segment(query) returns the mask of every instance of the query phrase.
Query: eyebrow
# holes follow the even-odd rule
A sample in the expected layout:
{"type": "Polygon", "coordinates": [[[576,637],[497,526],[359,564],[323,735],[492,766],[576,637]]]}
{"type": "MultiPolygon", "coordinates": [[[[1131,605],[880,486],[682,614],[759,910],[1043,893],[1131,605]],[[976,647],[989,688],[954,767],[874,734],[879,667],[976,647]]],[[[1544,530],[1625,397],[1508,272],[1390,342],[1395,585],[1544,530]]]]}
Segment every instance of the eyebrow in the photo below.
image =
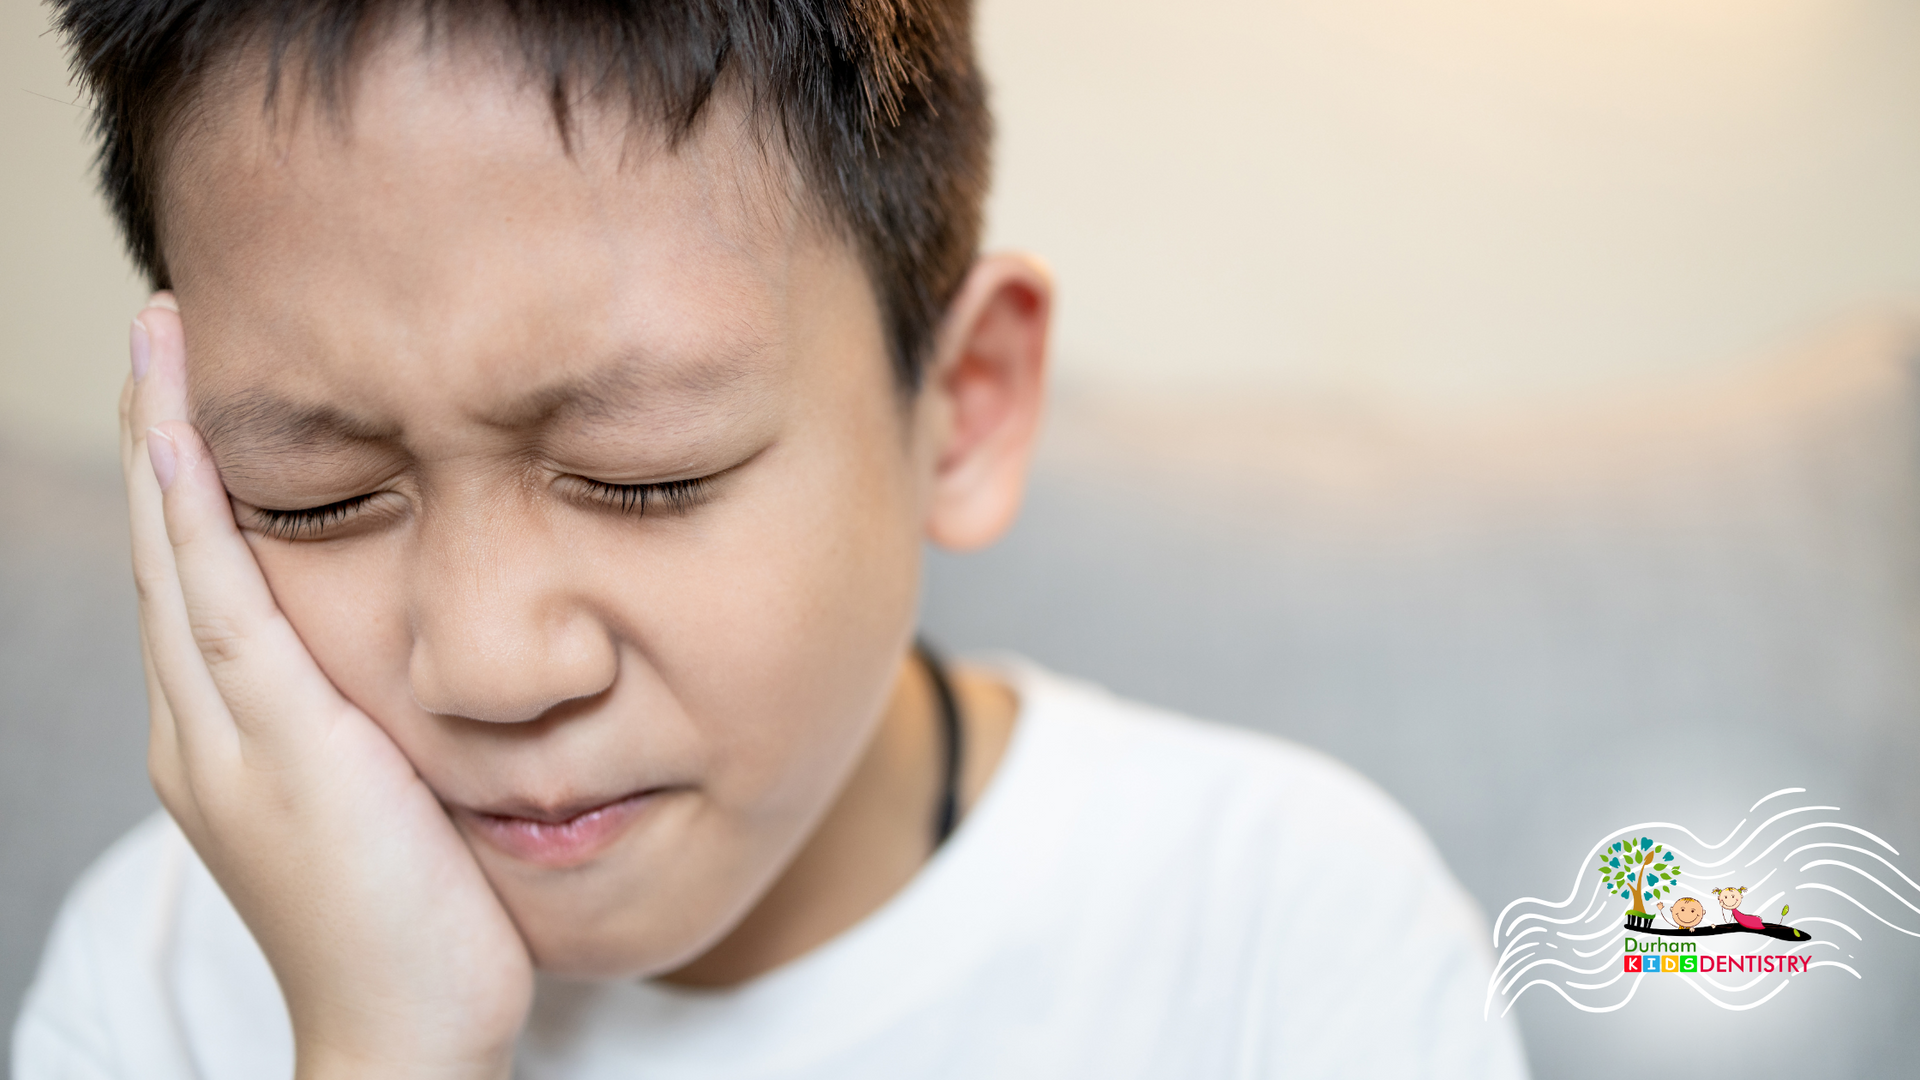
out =
{"type": "MultiPolygon", "coordinates": [[[[756,342],[709,363],[659,365],[632,358],[534,390],[518,401],[479,417],[482,422],[507,430],[543,426],[562,414],[583,420],[605,422],[631,417],[645,402],[657,406],[663,398],[674,403],[668,414],[691,413],[749,378],[751,367],[745,362],[762,349],[756,342]]],[[[302,456],[347,445],[393,444],[401,441],[401,427],[359,416],[334,406],[304,404],[267,391],[251,391],[194,405],[194,423],[210,446],[244,446],[249,452],[275,456],[302,456]]]]}
{"type": "Polygon", "coordinates": [[[485,423],[508,429],[535,427],[551,422],[557,416],[603,422],[628,418],[642,408],[657,408],[670,402],[674,413],[693,411],[746,380],[751,367],[745,362],[760,349],[750,345],[704,363],[661,364],[633,357],[536,389],[518,401],[482,417],[485,423]]]}
{"type": "Polygon", "coordinates": [[[270,393],[257,391],[209,402],[196,403],[193,412],[194,424],[210,446],[240,442],[261,453],[298,454],[345,443],[374,443],[395,441],[400,433],[396,426],[380,424],[327,405],[304,405],[270,393]]]}

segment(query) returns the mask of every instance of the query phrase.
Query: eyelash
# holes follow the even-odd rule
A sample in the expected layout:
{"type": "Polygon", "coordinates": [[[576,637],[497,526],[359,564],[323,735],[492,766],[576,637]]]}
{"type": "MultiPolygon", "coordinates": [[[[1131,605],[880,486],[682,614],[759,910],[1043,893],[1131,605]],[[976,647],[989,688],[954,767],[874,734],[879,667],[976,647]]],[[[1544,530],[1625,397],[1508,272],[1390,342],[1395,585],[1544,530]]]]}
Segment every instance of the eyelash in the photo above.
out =
{"type": "MultiPolygon", "coordinates": [[[[684,512],[703,502],[711,486],[710,478],[695,478],[643,484],[614,484],[579,476],[578,481],[596,498],[622,513],[643,516],[654,501],[662,501],[669,512],[684,512]]],[[[374,497],[376,493],[369,493],[322,506],[295,510],[256,509],[262,535],[289,541],[314,536],[346,518],[374,497]]]]}
{"type": "Polygon", "coordinates": [[[261,520],[260,532],[264,535],[283,540],[299,540],[303,535],[311,536],[344,519],[375,496],[369,493],[322,506],[295,510],[280,510],[257,508],[255,512],[261,520]]]}
{"type": "Polygon", "coordinates": [[[613,484],[582,477],[581,481],[590,492],[624,514],[645,515],[650,504],[656,500],[665,501],[667,511],[678,513],[691,509],[703,502],[711,486],[711,479],[703,477],[643,484],[613,484]]]}

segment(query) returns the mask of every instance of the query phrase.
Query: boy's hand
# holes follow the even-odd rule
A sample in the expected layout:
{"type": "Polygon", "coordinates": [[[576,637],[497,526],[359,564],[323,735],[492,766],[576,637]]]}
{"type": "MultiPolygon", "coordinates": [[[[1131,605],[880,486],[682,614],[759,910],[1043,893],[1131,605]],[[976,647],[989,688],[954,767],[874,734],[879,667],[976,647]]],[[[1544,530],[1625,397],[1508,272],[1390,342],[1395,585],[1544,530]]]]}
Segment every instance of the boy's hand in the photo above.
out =
{"type": "Polygon", "coordinates": [[[521,938],[437,800],[387,735],[330,683],[281,612],[236,523],[216,466],[187,418],[182,324],[169,296],[160,294],[133,327],[133,372],[122,400],[122,459],[129,493],[134,560],[150,706],[150,772],[159,796],[241,914],[272,966],[290,1008],[300,1076],[506,1076],[532,994],[532,966],[521,938]]]}

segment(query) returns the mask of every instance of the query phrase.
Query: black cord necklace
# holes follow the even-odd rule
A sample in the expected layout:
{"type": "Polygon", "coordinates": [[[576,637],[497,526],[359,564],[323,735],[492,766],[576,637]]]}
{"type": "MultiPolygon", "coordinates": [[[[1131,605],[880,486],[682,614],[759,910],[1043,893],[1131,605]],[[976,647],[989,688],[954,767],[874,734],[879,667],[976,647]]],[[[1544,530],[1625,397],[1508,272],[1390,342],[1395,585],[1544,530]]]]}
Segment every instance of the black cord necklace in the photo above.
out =
{"type": "Polygon", "coordinates": [[[934,846],[936,850],[945,843],[957,826],[959,815],[959,786],[964,746],[964,733],[956,697],[945,666],[936,652],[922,639],[916,639],[914,647],[915,653],[927,672],[934,693],[944,746],[943,773],[941,792],[935,808],[933,831],[934,846]]]}

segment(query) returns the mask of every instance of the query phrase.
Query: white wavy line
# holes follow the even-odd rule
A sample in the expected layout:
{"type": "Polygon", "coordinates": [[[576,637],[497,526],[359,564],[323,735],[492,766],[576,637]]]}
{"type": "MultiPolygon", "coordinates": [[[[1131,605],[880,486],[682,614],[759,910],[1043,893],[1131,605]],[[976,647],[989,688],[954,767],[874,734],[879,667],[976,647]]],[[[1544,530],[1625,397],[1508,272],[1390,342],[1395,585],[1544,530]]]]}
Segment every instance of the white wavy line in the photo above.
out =
{"type": "MultiPolygon", "coordinates": [[[[1758,826],[1732,851],[1719,861],[1711,863],[1697,863],[1699,869],[1711,869],[1721,866],[1735,858],[1767,827],[1783,818],[1799,813],[1820,810],[1840,810],[1838,806],[1803,806],[1778,813],[1758,826]]],[[[1745,865],[1752,866],[1752,861],[1745,865]]]]}
{"type": "MultiPolygon", "coordinates": [[[[1500,992],[1503,996],[1528,970],[1546,963],[1553,963],[1563,967],[1571,967],[1563,962],[1555,961],[1550,958],[1528,957],[1524,966],[1518,960],[1509,970],[1510,977],[1504,985],[1500,987],[1500,992]]],[[[1597,972],[1578,972],[1582,974],[1596,974],[1597,972]]]]}
{"type": "Polygon", "coordinates": [[[1793,947],[1786,951],[1788,955],[1797,954],[1804,949],[1808,949],[1815,946],[1824,946],[1833,948],[1839,951],[1840,946],[1832,942],[1820,940],[1812,940],[1793,947]]]}
{"type": "Polygon", "coordinates": [[[1920,937],[1920,933],[1908,930],[1890,922],[1871,910],[1854,898],[1838,889],[1823,883],[1803,883],[1795,887],[1802,889],[1818,889],[1834,893],[1854,904],[1872,917],[1893,929],[1909,936],[1920,937]]]}
{"type": "Polygon", "coordinates": [[[1525,954],[1538,947],[1541,942],[1531,942],[1520,946],[1518,951],[1509,956],[1503,956],[1496,966],[1495,982],[1501,977],[1503,972],[1518,964],[1525,954]]]}
{"type": "Polygon", "coordinates": [[[1532,920],[1536,920],[1555,925],[1565,925],[1573,923],[1589,921],[1599,902],[1599,896],[1602,891],[1603,882],[1596,882],[1593,896],[1590,900],[1588,908],[1580,915],[1562,919],[1556,919],[1540,913],[1530,913],[1516,917],[1508,929],[1510,933],[1522,923],[1532,920]]]}
{"type": "Polygon", "coordinates": [[[1646,976],[1640,975],[1633,983],[1628,993],[1620,1002],[1604,1007],[1590,1006],[1577,1001],[1556,983],[1543,979],[1529,983],[1513,995],[1502,1015],[1507,1015],[1523,994],[1534,986],[1546,986],[1558,993],[1570,1004],[1583,1011],[1591,1013],[1605,1013],[1615,1011],[1623,1007],[1630,1001],[1640,982],[1646,976]]]}
{"type": "MultiPolygon", "coordinates": [[[[1669,844],[1668,849],[1675,852],[1677,858],[1692,862],[1697,872],[1713,870],[1726,864],[1736,857],[1761,835],[1766,828],[1786,817],[1811,810],[1838,810],[1838,807],[1815,806],[1802,806],[1776,814],[1750,830],[1735,848],[1718,861],[1708,862],[1698,860],[1688,852],[1669,844]]],[[[1733,840],[1733,833],[1719,845],[1705,845],[1709,851],[1715,849],[1733,840]]],[[[1744,825],[1747,819],[1743,818],[1740,825],[1744,825]]],[[[1741,826],[1736,826],[1736,833],[1741,826]]]]}
{"type": "Polygon", "coordinates": [[[1489,980],[1487,989],[1483,1002],[1483,1020],[1490,1010],[1491,1002],[1496,994],[1502,992],[1499,987],[1500,982],[1519,967],[1521,963],[1538,958],[1528,955],[1538,946],[1542,944],[1552,945],[1550,942],[1531,942],[1523,945],[1516,941],[1509,948],[1508,953],[1503,954],[1489,980]],[[1514,951],[1515,945],[1519,946],[1518,951],[1514,951]]]}
{"type": "Polygon", "coordinates": [[[1711,1002],[1729,1011],[1746,1011],[1763,1005],[1787,986],[1788,980],[1784,979],[1770,992],[1756,1001],[1742,1005],[1734,1005],[1721,1001],[1699,985],[1691,975],[1682,974],[1680,978],[1711,1002]]]}
{"type": "MultiPolygon", "coordinates": [[[[1596,882],[1595,888],[1596,892],[1595,901],[1590,907],[1591,914],[1581,921],[1584,923],[1608,916],[1610,912],[1611,904],[1599,901],[1598,894],[1603,891],[1604,882],[1596,882]]],[[[1614,894],[1609,891],[1605,893],[1609,899],[1613,898],[1614,894]]]]}
{"type": "Polygon", "coordinates": [[[1515,929],[1522,923],[1535,920],[1552,925],[1564,925],[1588,921],[1584,912],[1581,916],[1560,919],[1555,919],[1539,913],[1531,913],[1516,918],[1509,927],[1509,931],[1515,929]]]}
{"type": "Polygon", "coordinates": [[[1833,842],[1818,842],[1803,845],[1788,853],[1783,859],[1790,859],[1804,851],[1815,848],[1839,848],[1866,855],[1881,862],[1915,889],[1920,891],[1920,882],[1916,882],[1893,864],[1875,852],[1852,845],[1833,842]]]}
{"type": "Polygon", "coordinates": [[[1818,961],[1810,964],[1808,968],[1817,967],[1832,966],[1840,968],[1849,972],[1857,979],[1861,979],[1860,973],[1849,965],[1835,961],[1818,961]]]}
{"type": "Polygon", "coordinates": [[[1920,915],[1920,908],[1897,893],[1890,887],[1871,874],[1852,865],[1838,860],[1822,859],[1813,861],[1800,868],[1802,872],[1819,865],[1834,865],[1854,871],[1880,887],[1915,913],[1920,915]]]}
{"type": "Polygon", "coordinates": [[[1563,939],[1574,941],[1588,941],[1614,931],[1624,932],[1624,926],[1609,926],[1590,934],[1578,935],[1569,934],[1564,931],[1555,931],[1556,935],[1563,939]]]}
{"type": "Polygon", "coordinates": [[[1506,951],[1501,954],[1499,964],[1503,964],[1512,956],[1516,954],[1516,950],[1522,951],[1534,948],[1543,943],[1539,941],[1531,942],[1523,942],[1518,939],[1510,943],[1506,951]]]}
{"type": "Polygon", "coordinates": [[[1588,990],[1602,989],[1612,985],[1620,980],[1627,972],[1623,969],[1617,971],[1613,978],[1601,983],[1589,984],[1582,984],[1568,983],[1565,985],[1573,989],[1588,990]]]}
{"type": "MultiPolygon", "coordinates": [[[[1577,949],[1572,950],[1576,956],[1584,959],[1608,950],[1620,938],[1614,938],[1602,944],[1595,949],[1589,952],[1582,952],[1577,949]]],[[[1624,928],[1621,928],[1621,936],[1624,937],[1624,928]]]]}
{"type": "Polygon", "coordinates": [[[1511,988],[1513,982],[1517,982],[1520,976],[1536,967],[1543,966],[1558,966],[1578,975],[1596,975],[1608,970],[1609,964],[1603,964],[1592,969],[1583,969],[1577,968],[1563,961],[1553,958],[1539,958],[1517,970],[1502,991],[1511,988]]]}
{"type": "Polygon", "coordinates": [[[1486,999],[1489,1004],[1496,992],[1497,984],[1509,974],[1519,969],[1521,963],[1538,958],[1528,955],[1535,946],[1530,944],[1512,959],[1511,963],[1504,964],[1497,968],[1490,982],[1486,999]]]}
{"type": "Polygon", "coordinates": [[[1797,926],[1803,923],[1816,922],[1832,924],[1844,930],[1859,940],[1863,940],[1860,934],[1848,925],[1829,918],[1809,916],[1794,921],[1788,925],[1797,926]]]}
{"type": "Polygon", "coordinates": [[[1820,822],[1806,825],[1789,831],[1745,865],[1751,866],[1765,856],[1791,836],[1809,829],[1825,827],[1836,827],[1848,830],[1869,838],[1880,844],[1895,855],[1899,854],[1898,850],[1879,837],[1863,829],[1841,822],[1820,822]]]}
{"type": "Polygon", "coordinates": [[[1749,813],[1751,813],[1761,805],[1775,797],[1786,794],[1803,793],[1808,789],[1802,788],[1786,788],[1772,793],[1764,797],[1750,807],[1749,813]]]}
{"type": "MultiPolygon", "coordinates": [[[[1507,947],[1506,951],[1501,954],[1500,960],[1504,962],[1514,949],[1521,945],[1522,939],[1533,933],[1545,933],[1545,927],[1532,927],[1514,937],[1507,947]]],[[[1541,943],[1535,942],[1536,945],[1541,943]]]]}
{"type": "MultiPolygon", "coordinates": [[[[1695,874],[1695,878],[1704,878],[1709,882],[1716,880],[1727,880],[1733,876],[1735,872],[1729,871],[1722,874],[1695,874]]],[[[1776,871],[1780,871],[1780,867],[1775,867],[1770,871],[1766,871],[1766,877],[1761,879],[1747,887],[1747,892],[1754,892],[1766,883],[1766,878],[1770,878],[1776,871]]],[[[1710,892],[1719,892],[1727,886],[1712,886],[1700,880],[1690,880],[1690,886],[1694,884],[1710,892]]]]}
{"type": "Polygon", "coordinates": [[[1556,902],[1537,897],[1521,897],[1512,901],[1502,909],[1493,926],[1493,945],[1497,947],[1501,937],[1501,929],[1507,915],[1515,906],[1525,903],[1535,903],[1549,908],[1562,909],[1571,905],[1577,897],[1580,882],[1588,871],[1589,865],[1602,849],[1616,837],[1629,833],[1655,828],[1669,828],[1685,834],[1710,850],[1716,849],[1731,840],[1745,822],[1744,818],[1724,840],[1717,844],[1706,844],[1689,829],[1670,822],[1655,822],[1633,825],[1608,834],[1592,847],[1577,871],[1567,899],[1556,902]]]}

